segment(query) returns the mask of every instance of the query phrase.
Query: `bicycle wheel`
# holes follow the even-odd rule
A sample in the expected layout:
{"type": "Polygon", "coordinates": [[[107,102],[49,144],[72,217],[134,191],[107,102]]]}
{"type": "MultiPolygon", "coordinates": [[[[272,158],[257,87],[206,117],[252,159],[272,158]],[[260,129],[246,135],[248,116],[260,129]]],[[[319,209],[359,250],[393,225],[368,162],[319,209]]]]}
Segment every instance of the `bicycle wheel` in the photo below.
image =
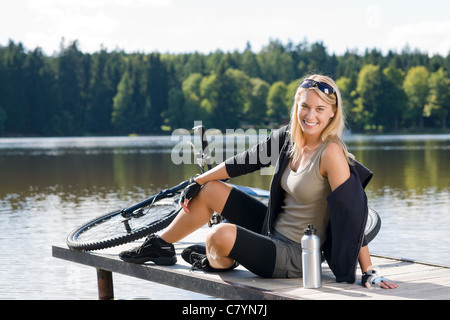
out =
{"type": "Polygon", "coordinates": [[[372,241],[375,238],[379,231],[381,227],[381,219],[378,214],[374,209],[369,206],[368,215],[365,231],[365,233],[366,239],[368,243],[372,241]]]}
{"type": "Polygon", "coordinates": [[[126,243],[134,241],[161,230],[169,225],[179,212],[181,208],[178,203],[178,198],[174,197],[170,197],[157,200],[149,205],[140,207],[134,207],[133,214],[126,217],[122,217],[123,210],[118,210],[98,217],[80,226],[72,231],[67,237],[66,242],[70,249],[86,251],[98,250],[116,246],[126,243]]]}

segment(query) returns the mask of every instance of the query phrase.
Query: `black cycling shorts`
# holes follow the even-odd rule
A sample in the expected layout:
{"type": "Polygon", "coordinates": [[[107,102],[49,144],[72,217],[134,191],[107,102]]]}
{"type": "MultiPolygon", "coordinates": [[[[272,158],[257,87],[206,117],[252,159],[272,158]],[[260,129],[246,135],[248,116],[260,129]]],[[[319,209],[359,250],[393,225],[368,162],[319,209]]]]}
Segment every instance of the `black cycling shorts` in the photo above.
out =
{"type": "Polygon", "coordinates": [[[222,216],[229,222],[237,225],[237,233],[234,245],[229,255],[230,258],[234,259],[250,271],[262,277],[285,278],[298,277],[302,277],[301,252],[301,248],[300,244],[294,242],[275,232],[270,236],[262,234],[263,225],[267,212],[267,206],[260,201],[236,188],[233,188],[226,203],[222,212],[222,216]]]}

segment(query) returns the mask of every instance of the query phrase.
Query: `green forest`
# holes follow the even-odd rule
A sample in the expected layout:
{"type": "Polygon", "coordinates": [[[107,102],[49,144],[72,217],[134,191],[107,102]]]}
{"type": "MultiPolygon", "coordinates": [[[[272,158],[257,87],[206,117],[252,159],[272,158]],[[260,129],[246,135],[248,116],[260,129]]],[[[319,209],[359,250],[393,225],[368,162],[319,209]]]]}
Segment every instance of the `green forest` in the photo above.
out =
{"type": "Polygon", "coordinates": [[[195,120],[201,120],[207,128],[228,129],[253,127],[258,128],[272,128],[287,122],[296,89],[304,76],[316,72],[331,76],[337,82],[343,97],[348,125],[352,132],[390,133],[405,132],[447,132],[450,103],[450,53],[445,57],[438,55],[431,56],[427,53],[405,47],[402,51],[383,54],[375,48],[362,53],[350,50],[341,55],[329,54],[323,42],[308,43],[307,39],[297,44],[272,40],[258,52],[253,51],[249,42],[243,51],[226,52],[219,50],[206,54],[196,52],[176,54],[164,53],[128,53],[116,50],[110,52],[103,48],[92,54],[80,52],[78,40],[67,43],[62,39],[59,51],[50,56],[44,54],[40,48],[28,50],[21,44],[10,40],[7,46],[0,46],[0,136],[61,136],[159,134],[179,128],[191,128],[195,120]]]}

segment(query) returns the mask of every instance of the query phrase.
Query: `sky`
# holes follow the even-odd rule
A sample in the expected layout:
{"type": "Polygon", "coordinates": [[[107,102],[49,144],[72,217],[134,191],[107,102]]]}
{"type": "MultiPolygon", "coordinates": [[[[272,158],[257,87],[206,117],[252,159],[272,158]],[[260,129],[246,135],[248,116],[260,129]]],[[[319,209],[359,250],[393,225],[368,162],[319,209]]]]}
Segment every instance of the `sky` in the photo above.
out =
{"type": "Polygon", "coordinates": [[[6,46],[10,39],[16,43],[21,42],[27,51],[40,47],[48,56],[59,52],[62,42],[67,46],[71,41],[77,40],[79,49],[86,53],[99,52],[103,47],[109,51],[122,50],[129,53],[134,52],[184,53],[191,52],[209,53],[218,50],[228,52],[236,50],[243,51],[248,42],[254,52],[258,52],[272,40],[278,40],[285,44],[289,43],[298,44],[306,40],[310,43],[322,41],[329,54],[344,54],[348,49],[362,54],[367,49],[377,49],[386,54],[389,50],[400,52],[407,46],[412,50],[417,49],[430,55],[437,54],[448,56],[450,48],[450,0],[371,0],[323,0],[319,1],[287,0],[228,0],[224,1],[210,0],[16,0],[2,2],[0,6],[0,46],[6,46]]]}

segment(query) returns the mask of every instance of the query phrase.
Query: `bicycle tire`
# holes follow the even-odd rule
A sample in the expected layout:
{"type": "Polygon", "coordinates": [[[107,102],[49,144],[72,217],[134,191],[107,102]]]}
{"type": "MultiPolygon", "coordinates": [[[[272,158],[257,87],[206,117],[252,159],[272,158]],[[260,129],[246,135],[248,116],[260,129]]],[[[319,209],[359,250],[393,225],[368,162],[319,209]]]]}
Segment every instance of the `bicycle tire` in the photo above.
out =
{"type": "Polygon", "coordinates": [[[381,228],[381,219],[379,215],[374,209],[369,206],[368,215],[367,221],[365,229],[365,234],[367,242],[370,243],[376,236],[381,228]]]}
{"type": "Polygon", "coordinates": [[[144,215],[138,218],[131,218],[127,220],[130,225],[128,231],[124,224],[124,219],[121,214],[123,210],[117,210],[100,216],[87,222],[76,228],[67,236],[66,242],[69,248],[80,251],[91,251],[104,249],[120,245],[140,239],[150,234],[158,232],[168,226],[174,219],[181,209],[176,198],[172,197],[157,200],[151,204],[147,209],[144,205],[140,208],[135,206],[134,209],[138,210],[142,209],[147,211],[144,215]]]}

